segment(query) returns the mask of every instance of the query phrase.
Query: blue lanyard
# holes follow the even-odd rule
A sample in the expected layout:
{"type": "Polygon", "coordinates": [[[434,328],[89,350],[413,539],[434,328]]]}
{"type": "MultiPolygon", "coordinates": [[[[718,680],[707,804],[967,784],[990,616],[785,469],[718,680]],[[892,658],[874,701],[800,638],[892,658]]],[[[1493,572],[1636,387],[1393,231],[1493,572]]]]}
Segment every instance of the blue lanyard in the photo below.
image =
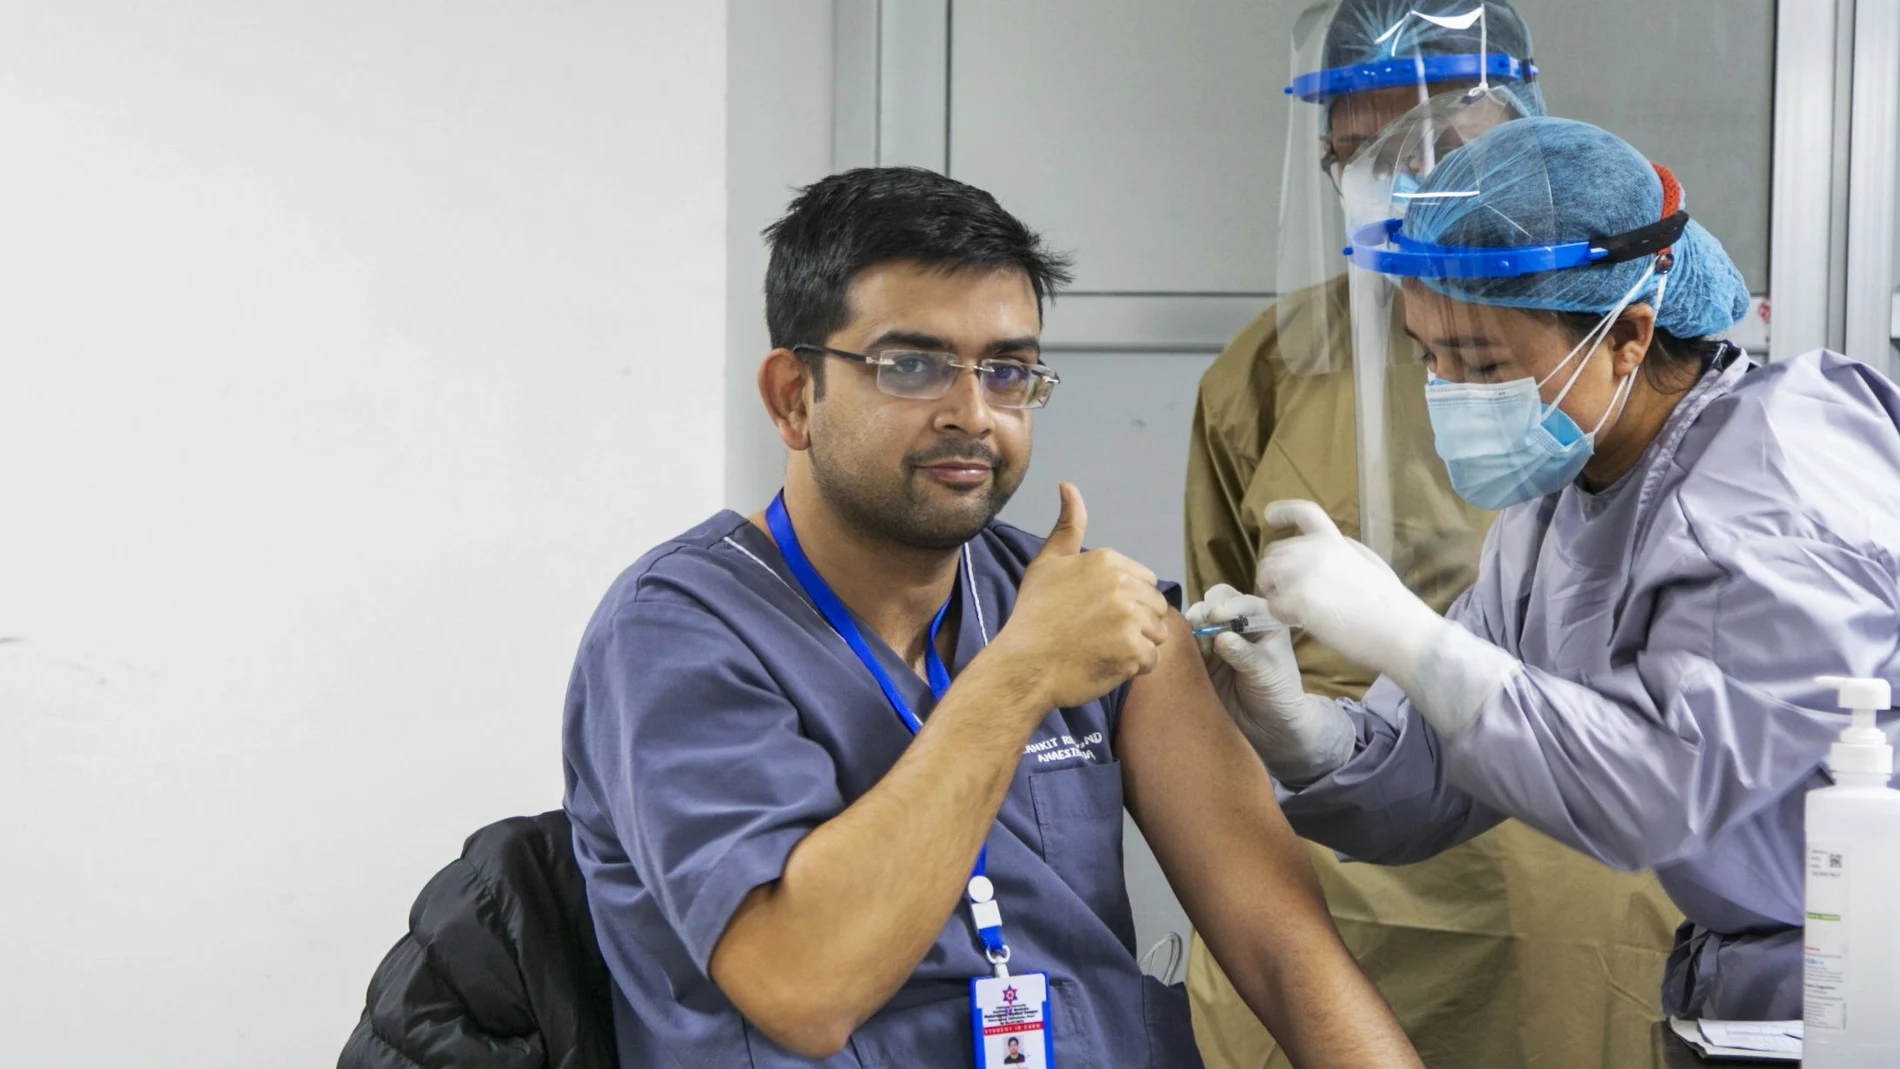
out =
{"type": "MultiPolygon", "coordinates": [[[[902,693],[884,670],[847,609],[805,556],[779,494],[767,509],[767,523],[782,555],[796,579],[834,631],[838,633],[870,672],[899,718],[913,736],[921,730],[921,721],[910,708],[902,693]]],[[[954,596],[938,610],[931,624],[925,659],[927,681],[934,696],[940,700],[951,684],[950,676],[937,651],[936,639],[954,596]]]]}
{"type": "MultiPolygon", "coordinates": [[[[914,737],[923,726],[896,685],[886,673],[846,607],[804,555],[780,493],[766,509],[767,527],[794,577],[834,631],[845,641],[879,686],[898,717],[914,737]]],[[[931,624],[925,655],[926,678],[934,697],[941,699],[952,681],[935,645],[941,626],[955,595],[938,610],[931,624]]],[[[990,954],[1007,954],[998,925],[978,927],[978,934],[990,954]]],[[[972,877],[985,876],[987,847],[980,849],[972,877]]],[[[959,564],[959,580],[963,569],[959,564]]]]}

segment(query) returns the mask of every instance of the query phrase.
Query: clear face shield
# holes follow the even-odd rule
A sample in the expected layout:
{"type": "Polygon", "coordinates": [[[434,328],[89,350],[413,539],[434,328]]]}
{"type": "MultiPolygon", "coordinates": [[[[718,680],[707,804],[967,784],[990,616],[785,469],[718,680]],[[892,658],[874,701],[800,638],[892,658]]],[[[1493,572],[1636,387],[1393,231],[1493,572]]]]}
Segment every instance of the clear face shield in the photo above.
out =
{"type": "Polygon", "coordinates": [[[1275,273],[1278,354],[1288,374],[1303,377],[1347,372],[1351,364],[1345,259],[1340,255],[1342,228],[1340,185],[1347,162],[1387,124],[1441,93],[1461,91],[1487,81],[1514,88],[1540,112],[1526,30],[1513,10],[1479,0],[1326,0],[1307,9],[1295,23],[1287,99],[1289,106],[1275,273]]]}
{"type": "MultiPolygon", "coordinates": [[[[1337,248],[1344,223],[1336,183],[1343,164],[1329,141],[1328,101],[1322,97],[1309,101],[1290,87],[1287,96],[1289,106],[1275,266],[1277,356],[1288,374],[1303,377],[1336,373],[1347,367],[1347,308],[1344,281],[1346,267],[1337,248]]],[[[1307,9],[1296,23],[1291,68],[1296,74],[1321,70],[1322,52],[1336,4],[1329,1],[1307,9]]]]}
{"type": "Polygon", "coordinates": [[[1524,143],[1481,138],[1487,132],[1524,114],[1512,94],[1480,89],[1434,99],[1386,128],[1355,157],[1343,174],[1361,459],[1362,539],[1401,568],[1408,552],[1469,537],[1488,511],[1552,492],[1576,477],[1593,451],[1595,436],[1619,417],[1634,384],[1634,374],[1615,375],[1604,341],[1626,307],[1637,301],[1657,302],[1667,279],[1669,245],[1682,235],[1688,216],[1666,198],[1664,218],[1625,234],[1552,242],[1562,231],[1550,160],[1524,143]],[[1616,270],[1618,299],[1602,314],[1549,311],[1552,272],[1616,270]]]}
{"type": "MultiPolygon", "coordinates": [[[[1395,277],[1367,267],[1361,259],[1341,256],[1352,264],[1348,276],[1361,541],[1389,562],[1417,593],[1434,603],[1446,602],[1470,582],[1491,514],[1458,494],[1435,447],[1432,419],[1425,400],[1429,371],[1424,351],[1407,333],[1407,292],[1395,277]]],[[[1361,147],[1340,177],[1346,232],[1353,241],[1388,240],[1416,205],[1469,196],[1472,191],[1421,192],[1421,184],[1447,155],[1498,125],[1527,115],[1517,94],[1482,86],[1435,97],[1388,125],[1361,147]]],[[[1459,328],[1479,326],[1460,318],[1459,328]]]]}
{"type": "Polygon", "coordinates": [[[1478,0],[1341,0],[1316,5],[1298,19],[1293,47],[1276,284],[1277,403],[1307,410],[1285,424],[1287,432],[1319,437],[1357,483],[1357,496],[1321,502],[1343,526],[1388,560],[1412,589],[1441,609],[1472,581],[1488,515],[1457,498],[1431,448],[1431,431],[1422,400],[1425,371],[1387,300],[1383,320],[1354,291],[1359,282],[1341,251],[1353,207],[1348,166],[1372,145],[1389,143],[1386,127],[1441,98],[1465,101],[1472,87],[1498,87],[1483,96],[1484,105],[1455,109],[1468,122],[1494,122],[1542,111],[1528,31],[1511,8],[1478,0]]]}

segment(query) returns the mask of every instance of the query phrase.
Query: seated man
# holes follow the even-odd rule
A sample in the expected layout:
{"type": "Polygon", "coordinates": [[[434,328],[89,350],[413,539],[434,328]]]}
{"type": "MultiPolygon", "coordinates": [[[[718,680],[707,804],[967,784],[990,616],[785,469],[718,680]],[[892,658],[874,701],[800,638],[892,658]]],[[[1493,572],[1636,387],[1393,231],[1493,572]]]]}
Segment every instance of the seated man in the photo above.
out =
{"type": "Polygon", "coordinates": [[[1192,639],[1147,569],[1106,549],[1083,553],[1084,502],[1065,484],[1059,520],[1047,541],[994,521],[1027,470],[1031,416],[1057,382],[1038,357],[1042,302],[1065,277],[1064,264],[986,193],[927,171],[871,168],[833,176],[804,190],[774,227],[765,301],[773,346],[757,374],[762,401],[790,452],[783,494],[751,518],[724,511],[647,554],[612,586],[584,635],[565,710],[566,807],[616,996],[619,1051],[623,1066],[987,1066],[1054,1053],[1065,1066],[1198,1066],[1183,998],[1139,973],[1121,861],[1121,809],[1133,812],[1194,924],[1249,1005],[1303,1066],[1418,1066],[1402,1032],[1342,946],[1260,763],[1218,703],[1192,639]],[[1036,1032],[1013,1001],[1046,989],[1048,1032],[1036,1032]],[[973,1024],[972,999],[998,1014],[994,1031],[973,1024]]]}

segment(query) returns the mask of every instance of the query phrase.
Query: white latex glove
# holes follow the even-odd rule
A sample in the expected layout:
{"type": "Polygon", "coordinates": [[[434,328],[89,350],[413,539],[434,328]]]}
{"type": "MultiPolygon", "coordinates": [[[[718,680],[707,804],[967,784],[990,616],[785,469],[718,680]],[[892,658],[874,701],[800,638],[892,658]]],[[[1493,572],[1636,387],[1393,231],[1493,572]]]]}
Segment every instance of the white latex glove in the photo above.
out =
{"type": "Polygon", "coordinates": [[[1443,735],[1456,737],[1517,665],[1516,659],[1444,619],[1408,589],[1385,561],[1359,542],[1345,538],[1322,508],[1311,501],[1276,501],[1265,508],[1268,526],[1297,526],[1303,534],[1272,544],[1259,565],[1256,584],[1278,620],[1300,627],[1347,658],[1393,680],[1443,735]]]}
{"type": "Polygon", "coordinates": [[[1204,598],[1184,613],[1191,628],[1227,623],[1244,615],[1251,623],[1275,622],[1271,629],[1248,636],[1226,632],[1203,644],[1209,677],[1227,710],[1276,777],[1291,786],[1305,786],[1344,764],[1353,752],[1357,737],[1349,717],[1333,700],[1305,694],[1287,626],[1278,625],[1264,600],[1221,583],[1210,589],[1204,598]]]}
{"type": "Polygon", "coordinates": [[[1311,501],[1276,501],[1266,506],[1265,519],[1268,526],[1298,526],[1302,535],[1273,543],[1262,558],[1257,574],[1257,586],[1279,620],[1307,629],[1314,637],[1354,662],[1405,685],[1424,650],[1445,621],[1404,585],[1387,563],[1359,542],[1344,537],[1321,507],[1311,501]]]}

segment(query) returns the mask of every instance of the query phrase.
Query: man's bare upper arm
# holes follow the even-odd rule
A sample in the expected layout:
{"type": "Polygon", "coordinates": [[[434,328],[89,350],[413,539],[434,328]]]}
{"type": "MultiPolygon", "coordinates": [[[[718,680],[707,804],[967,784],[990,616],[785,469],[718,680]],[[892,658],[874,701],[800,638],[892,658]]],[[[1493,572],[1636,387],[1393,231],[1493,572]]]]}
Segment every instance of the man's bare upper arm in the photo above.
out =
{"type": "MultiPolygon", "coordinates": [[[[1227,714],[1208,679],[1194,638],[1178,615],[1169,621],[1170,633],[1154,671],[1134,679],[1121,712],[1115,747],[1122,763],[1127,806],[1152,841],[1159,834],[1178,833],[1200,840],[1196,827],[1212,831],[1204,822],[1243,826],[1246,831],[1268,833],[1272,824],[1284,826],[1265,767],[1227,714]]],[[[1244,828],[1229,827],[1230,834],[1244,828]]]]}
{"type": "Polygon", "coordinates": [[[1124,704],[1117,737],[1127,803],[1183,907],[1212,945],[1290,941],[1334,937],[1312,867],[1280,810],[1271,781],[1261,761],[1220,704],[1185,621],[1176,616],[1157,668],[1136,680],[1124,704]]]}

